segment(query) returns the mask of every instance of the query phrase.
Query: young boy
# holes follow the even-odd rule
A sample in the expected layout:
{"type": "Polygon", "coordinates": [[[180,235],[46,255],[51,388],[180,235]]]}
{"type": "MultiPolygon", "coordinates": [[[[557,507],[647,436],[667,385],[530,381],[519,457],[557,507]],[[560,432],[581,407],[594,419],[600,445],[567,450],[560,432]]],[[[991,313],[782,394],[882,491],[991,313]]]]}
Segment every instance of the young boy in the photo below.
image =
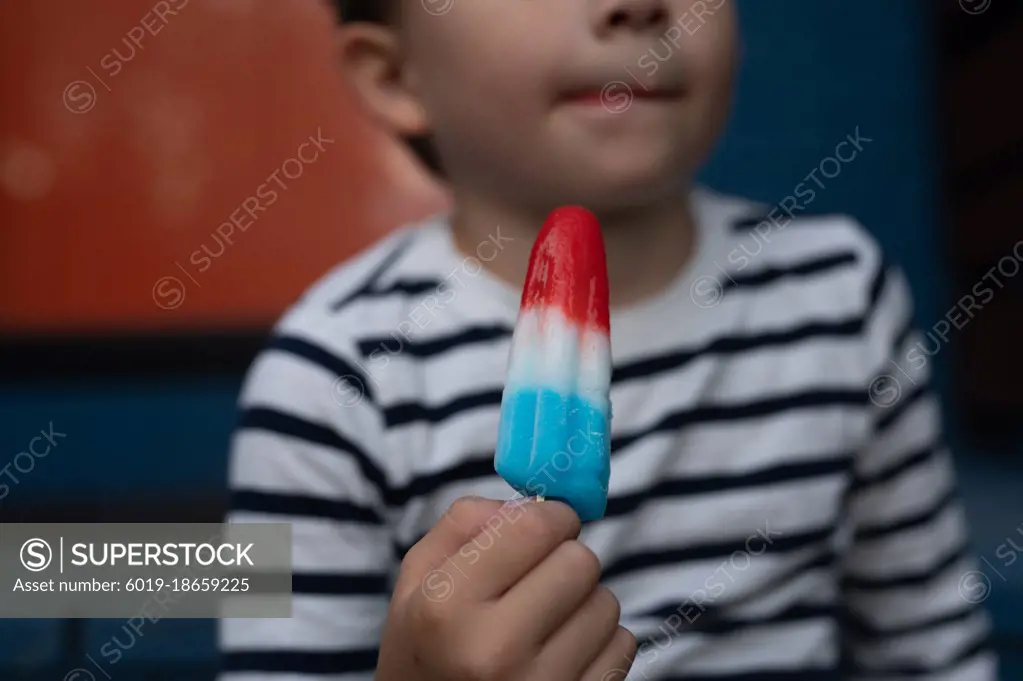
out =
{"type": "Polygon", "coordinates": [[[246,382],[231,460],[232,521],[292,523],[295,606],[291,620],[225,620],[221,633],[225,681],[310,681],[314,679],[610,681],[614,679],[819,679],[840,677],[990,680],[996,675],[985,615],[971,603],[965,525],[925,368],[912,369],[902,359],[914,340],[907,283],[862,228],[846,216],[810,217],[793,201],[782,211],[692,185],[725,119],[736,57],[734,4],[725,0],[355,0],[344,5],[339,53],[352,84],[374,119],[425,152],[451,188],[454,212],[393,234],[330,273],[285,316],[246,382]],[[498,415],[511,335],[531,242],[551,208],[568,204],[585,205],[602,219],[612,294],[612,472],[606,517],[581,529],[573,511],[559,502],[501,504],[515,495],[492,471],[498,415]],[[768,246],[750,235],[759,228],[773,230],[768,246]]]}

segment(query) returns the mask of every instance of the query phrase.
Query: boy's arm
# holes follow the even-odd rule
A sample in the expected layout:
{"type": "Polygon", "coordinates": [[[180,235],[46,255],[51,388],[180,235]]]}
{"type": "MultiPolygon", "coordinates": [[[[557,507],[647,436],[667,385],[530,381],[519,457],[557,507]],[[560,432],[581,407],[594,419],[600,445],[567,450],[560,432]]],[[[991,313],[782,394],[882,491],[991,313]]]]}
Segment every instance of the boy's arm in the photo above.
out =
{"type": "Polygon", "coordinates": [[[872,284],[866,330],[873,378],[869,390],[871,417],[871,439],[858,458],[848,505],[854,535],[852,546],[842,559],[846,622],[843,630],[846,656],[856,678],[883,679],[906,678],[992,681],[995,677],[996,658],[986,647],[990,622],[977,601],[982,600],[968,582],[976,567],[970,555],[964,513],[958,498],[952,462],[942,440],[939,406],[929,387],[929,357],[916,345],[923,336],[911,331],[912,306],[907,283],[899,270],[883,266],[872,284]]]}
{"type": "Polygon", "coordinates": [[[385,521],[388,478],[379,459],[382,441],[379,414],[368,397],[359,398],[357,381],[338,383],[339,376],[360,374],[355,364],[332,348],[292,337],[279,339],[255,361],[241,397],[239,421],[230,452],[230,522],[287,522],[292,525],[293,607],[291,619],[227,619],[220,624],[221,681],[294,681],[325,678],[372,679],[390,596],[389,579],[397,564],[392,536],[385,521]]]}

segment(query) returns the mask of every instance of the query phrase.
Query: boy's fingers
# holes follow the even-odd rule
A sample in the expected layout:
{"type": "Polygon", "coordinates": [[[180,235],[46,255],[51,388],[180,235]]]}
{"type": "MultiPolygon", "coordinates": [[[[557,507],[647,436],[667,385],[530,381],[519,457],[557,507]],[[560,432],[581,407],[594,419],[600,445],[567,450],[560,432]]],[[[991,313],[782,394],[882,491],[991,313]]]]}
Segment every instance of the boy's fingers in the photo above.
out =
{"type": "MultiPolygon", "coordinates": [[[[541,647],[548,638],[571,618],[576,616],[580,608],[597,590],[601,569],[600,561],[593,552],[578,541],[564,541],[506,593],[500,601],[498,607],[503,619],[510,621],[530,621],[535,646],[541,647]]],[[[563,674],[564,678],[577,678],[583,670],[579,669],[577,673],[563,674]]],[[[614,625],[618,624],[618,612],[613,613],[614,625]]],[[[603,594],[610,597],[610,591],[603,594]]]]}
{"type": "Polygon", "coordinates": [[[588,598],[546,642],[537,660],[538,667],[549,673],[551,678],[564,679],[578,679],[603,655],[607,654],[605,666],[613,662],[611,669],[625,667],[627,672],[628,662],[622,650],[612,643],[616,635],[624,637],[617,645],[625,644],[625,639],[619,625],[620,607],[616,598],[605,587],[592,590],[588,598]],[[616,653],[621,655],[620,660],[615,658],[616,653]]]}
{"type": "Polygon", "coordinates": [[[408,551],[402,562],[402,573],[396,591],[401,592],[410,588],[420,589],[420,582],[426,588],[426,582],[437,581],[442,575],[437,572],[451,555],[456,554],[462,546],[469,542],[500,509],[505,502],[477,497],[462,497],[452,504],[438,523],[408,551]],[[411,584],[403,582],[415,582],[411,584]]]}
{"type": "Polygon", "coordinates": [[[636,657],[637,643],[635,636],[629,631],[623,627],[619,627],[611,641],[604,650],[581,677],[581,681],[625,681],[636,657]]]}
{"type": "Polygon", "coordinates": [[[548,501],[541,503],[530,502],[519,506],[502,508],[483,524],[478,533],[445,562],[447,571],[459,578],[458,597],[465,600],[482,601],[498,598],[510,589],[564,542],[578,537],[581,527],[579,518],[569,506],[557,501],[548,501]]]}

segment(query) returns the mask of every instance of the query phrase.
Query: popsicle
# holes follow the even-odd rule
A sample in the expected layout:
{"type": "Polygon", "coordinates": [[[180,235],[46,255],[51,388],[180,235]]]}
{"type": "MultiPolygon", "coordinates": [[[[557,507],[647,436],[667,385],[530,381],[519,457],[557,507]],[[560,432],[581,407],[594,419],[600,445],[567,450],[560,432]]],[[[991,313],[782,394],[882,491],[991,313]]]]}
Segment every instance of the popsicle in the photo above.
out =
{"type": "Polygon", "coordinates": [[[610,470],[610,398],[611,356],[607,270],[604,244],[597,218],[586,209],[572,206],[555,209],[547,218],[533,245],[513,336],[505,388],[503,392],[495,464],[496,471],[519,494],[563,501],[573,508],[584,523],[602,518],[606,509],[610,470]]]}

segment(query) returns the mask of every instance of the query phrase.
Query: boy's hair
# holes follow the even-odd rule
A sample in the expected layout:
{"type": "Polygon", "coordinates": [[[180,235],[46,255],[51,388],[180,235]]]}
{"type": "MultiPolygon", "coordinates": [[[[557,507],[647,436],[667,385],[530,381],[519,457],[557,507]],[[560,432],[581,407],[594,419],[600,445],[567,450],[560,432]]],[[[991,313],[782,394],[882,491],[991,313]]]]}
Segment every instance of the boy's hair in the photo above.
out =
{"type": "MultiPolygon", "coordinates": [[[[333,0],[341,23],[365,22],[369,23],[384,24],[393,19],[392,13],[394,0],[333,0]]],[[[409,137],[404,140],[420,160],[431,172],[438,176],[443,175],[438,154],[429,136],[409,137]]]]}
{"type": "Polygon", "coordinates": [[[384,23],[388,20],[389,6],[390,0],[334,0],[340,19],[345,22],[359,22],[384,23]]]}

